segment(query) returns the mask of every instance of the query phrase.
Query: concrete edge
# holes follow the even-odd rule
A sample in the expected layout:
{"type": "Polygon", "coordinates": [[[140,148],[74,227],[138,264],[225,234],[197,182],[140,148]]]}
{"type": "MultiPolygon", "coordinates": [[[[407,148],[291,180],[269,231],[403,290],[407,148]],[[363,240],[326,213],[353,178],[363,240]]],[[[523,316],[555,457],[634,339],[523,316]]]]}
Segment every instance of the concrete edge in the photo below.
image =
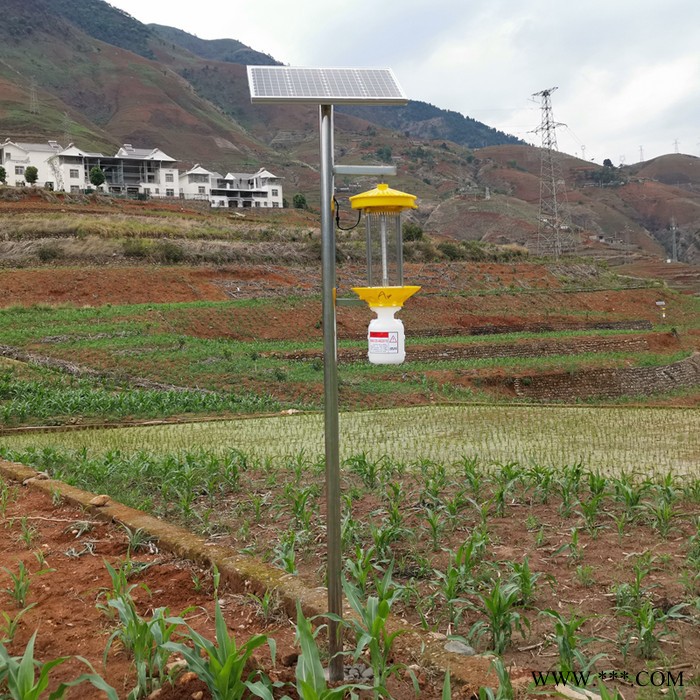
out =
{"type": "MultiPolygon", "coordinates": [[[[249,591],[261,595],[267,590],[276,590],[290,620],[295,620],[297,600],[301,602],[302,610],[307,617],[324,616],[327,611],[327,591],[325,587],[309,588],[295,576],[283,572],[254,557],[234,554],[226,547],[208,544],[205,539],[185,529],[121,504],[111,498],[105,506],[90,505],[94,494],[50,478],[23,464],[0,460],[0,475],[28,487],[35,488],[50,494],[59,493],[66,501],[83,509],[97,519],[125,525],[133,530],[140,528],[158,541],[159,547],[181,558],[210,569],[216,566],[223,580],[235,589],[249,591]]],[[[478,685],[474,685],[474,677],[483,679],[487,675],[493,678],[493,686],[497,688],[498,682],[490,669],[491,657],[482,655],[466,656],[446,651],[444,647],[446,640],[443,636],[409,627],[392,614],[389,619],[390,631],[403,631],[396,641],[416,662],[429,668],[441,678],[448,669],[452,681],[472,693],[478,693],[478,685]]],[[[351,608],[344,604],[344,617],[352,616],[351,608]]]]}

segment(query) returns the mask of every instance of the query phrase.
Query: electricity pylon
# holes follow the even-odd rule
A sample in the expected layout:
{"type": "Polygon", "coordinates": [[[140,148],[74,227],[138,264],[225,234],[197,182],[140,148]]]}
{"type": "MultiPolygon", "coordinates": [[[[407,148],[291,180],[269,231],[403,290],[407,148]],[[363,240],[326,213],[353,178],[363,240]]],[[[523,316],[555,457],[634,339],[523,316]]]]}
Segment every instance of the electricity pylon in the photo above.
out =
{"type": "Polygon", "coordinates": [[[558,88],[554,87],[532,94],[533,98],[537,97],[541,98],[542,121],[539,127],[533,131],[541,133],[542,140],[541,153],[540,198],[538,224],[537,247],[539,254],[552,254],[558,259],[562,252],[573,250],[577,243],[570,218],[566,209],[566,193],[563,177],[559,166],[556,136],[556,127],[562,125],[553,121],[551,101],[551,93],[558,88]]]}

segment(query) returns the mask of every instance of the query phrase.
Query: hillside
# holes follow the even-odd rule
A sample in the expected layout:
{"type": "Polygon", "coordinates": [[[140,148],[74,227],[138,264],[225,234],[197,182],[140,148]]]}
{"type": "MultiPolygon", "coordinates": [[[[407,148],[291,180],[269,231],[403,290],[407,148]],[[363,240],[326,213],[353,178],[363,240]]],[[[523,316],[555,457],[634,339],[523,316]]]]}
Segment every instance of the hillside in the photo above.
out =
{"type": "MultiPolygon", "coordinates": [[[[113,153],[124,141],[143,147],[156,145],[186,166],[199,162],[212,169],[252,171],[264,165],[284,179],[285,195],[303,192],[312,208],[318,206],[318,115],[315,107],[251,105],[244,63],[278,63],[273,57],[252,50],[236,39],[203,40],[176,28],[143,24],[101,0],[39,0],[29,5],[20,0],[5,0],[7,20],[0,25],[0,136],[29,141],[55,139],[62,143],[75,142],[84,148],[113,153]]],[[[538,228],[540,151],[466,116],[413,100],[406,107],[336,109],[336,158],[339,163],[395,163],[399,171],[394,186],[419,195],[420,209],[411,217],[436,239],[522,244],[534,250],[538,228]]],[[[623,168],[607,168],[564,155],[560,156],[571,217],[581,236],[579,252],[600,257],[613,264],[657,262],[672,256],[674,226],[679,260],[694,267],[700,262],[700,159],[678,154],[623,168]]],[[[342,178],[337,184],[343,193],[353,193],[372,185],[366,178],[342,178]]]]}

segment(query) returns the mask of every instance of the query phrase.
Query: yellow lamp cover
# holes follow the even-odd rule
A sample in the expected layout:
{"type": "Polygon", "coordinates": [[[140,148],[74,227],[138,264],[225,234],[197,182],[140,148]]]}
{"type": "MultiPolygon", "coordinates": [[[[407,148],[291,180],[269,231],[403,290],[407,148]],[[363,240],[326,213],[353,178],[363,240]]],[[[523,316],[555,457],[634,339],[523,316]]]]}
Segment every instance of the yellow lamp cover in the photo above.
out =
{"type": "Polygon", "coordinates": [[[381,183],[374,189],[353,196],[349,198],[352,208],[356,209],[380,212],[399,212],[404,209],[414,208],[418,208],[415,202],[416,196],[393,189],[389,188],[387,184],[381,183]]]}
{"type": "Polygon", "coordinates": [[[386,287],[353,287],[352,290],[364,301],[371,307],[394,307],[401,308],[406,300],[420,290],[421,286],[390,286],[386,287]]]}

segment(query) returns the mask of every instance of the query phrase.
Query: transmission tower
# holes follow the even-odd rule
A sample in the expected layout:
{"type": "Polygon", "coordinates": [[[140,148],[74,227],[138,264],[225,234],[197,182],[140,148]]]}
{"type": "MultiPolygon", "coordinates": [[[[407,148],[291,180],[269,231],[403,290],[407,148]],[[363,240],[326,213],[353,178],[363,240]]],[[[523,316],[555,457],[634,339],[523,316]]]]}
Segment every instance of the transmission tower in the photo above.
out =
{"type": "Polygon", "coordinates": [[[551,93],[558,88],[555,87],[533,94],[533,98],[540,97],[542,117],[540,126],[533,131],[541,133],[542,142],[541,153],[540,198],[538,224],[537,247],[539,254],[552,254],[558,259],[562,252],[575,248],[576,240],[571,222],[566,210],[566,193],[563,178],[559,164],[556,136],[556,127],[562,125],[555,122],[552,115],[551,93]]]}

